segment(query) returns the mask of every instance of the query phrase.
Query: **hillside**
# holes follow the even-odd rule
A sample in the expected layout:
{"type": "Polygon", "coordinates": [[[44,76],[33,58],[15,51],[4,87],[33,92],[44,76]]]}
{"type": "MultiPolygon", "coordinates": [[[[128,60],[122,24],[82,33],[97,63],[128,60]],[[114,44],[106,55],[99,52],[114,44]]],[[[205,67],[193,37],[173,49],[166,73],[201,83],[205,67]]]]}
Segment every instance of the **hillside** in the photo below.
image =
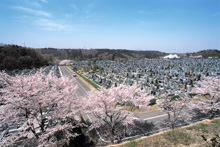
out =
{"type": "Polygon", "coordinates": [[[5,46],[0,46],[0,70],[6,70],[23,69],[28,68],[39,67],[50,64],[52,61],[52,59],[41,55],[41,54],[37,52],[33,49],[15,45],[3,45],[5,46]]]}
{"type": "Polygon", "coordinates": [[[156,51],[139,51],[129,50],[125,50],[117,49],[119,50],[113,49],[71,49],[59,49],[48,48],[44,49],[40,49],[36,50],[43,54],[51,55],[61,60],[66,59],[83,60],[87,60],[95,57],[99,60],[119,60],[120,58],[131,59],[139,59],[150,58],[148,59],[157,58],[167,55],[167,54],[162,52],[156,51]]]}
{"type": "Polygon", "coordinates": [[[202,55],[203,58],[214,57],[220,57],[220,51],[216,49],[210,49],[206,50],[202,50],[198,52],[192,53],[193,57],[194,56],[202,55]]]}

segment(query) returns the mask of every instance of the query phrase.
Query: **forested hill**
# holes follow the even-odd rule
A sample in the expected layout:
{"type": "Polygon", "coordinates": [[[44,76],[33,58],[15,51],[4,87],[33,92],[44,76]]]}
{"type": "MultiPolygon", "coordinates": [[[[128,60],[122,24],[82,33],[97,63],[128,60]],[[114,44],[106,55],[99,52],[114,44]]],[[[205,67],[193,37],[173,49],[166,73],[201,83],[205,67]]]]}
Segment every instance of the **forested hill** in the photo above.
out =
{"type": "Polygon", "coordinates": [[[214,57],[220,57],[220,51],[216,49],[209,49],[207,50],[202,50],[198,52],[194,53],[191,54],[194,56],[202,55],[203,58],[214,57]]]}
{"type": "Polygon", "coordinates": [[[2,45],[4,46],[0,46],[0,70],[8,70],[21,69],[30,68],[39,67],[50,64],[53,62],[51,57],[41,55],[41,54],[37,52],[33,49],[15,45],[2,45]]]}
{"type": "Polygon", "coordinates": [[[38,49],[38,50],[41,54],[45,54],[52,55],[57,58],[61,60],[64,59],[83,60],[85,60],[90,59],[95,57],[99,60],[118,60],[122,58],[127,59],[139,59],[150,58],[148,59],[157,58],[167,55],[167,54],[162,52],[156,51],[136,51],[132,50],[110,49],[70,49],[59,49],[48,48],[44,49],[38,49]]]}
{"type": "MultiPolygon", "coordinates": [[[[7,70],[20,69],[38,67],[54,63],[56,59],[63,60],[63,59],[80,60],[86,60],[94,58],[96,58],[99,60],[119,60],[122,58],[129,60],[134,59],[143,59],[148,58],[150,59],[163,57],[163,56],[167,55],[167,53],[156,51],[137,51],[133,50],[111,49],[56,49],[52,48],[36,49],[24,47],[16,45],[1,45],[0,48],[0,70],[7,70]]],[[[203,50],[198,52],[192,53],[188,53],[190,56],[190,54],[194,56],[201,55],[205,58],[212,57],[220,57],[220,51],[211,49],[209,50],[203,50]]]]}

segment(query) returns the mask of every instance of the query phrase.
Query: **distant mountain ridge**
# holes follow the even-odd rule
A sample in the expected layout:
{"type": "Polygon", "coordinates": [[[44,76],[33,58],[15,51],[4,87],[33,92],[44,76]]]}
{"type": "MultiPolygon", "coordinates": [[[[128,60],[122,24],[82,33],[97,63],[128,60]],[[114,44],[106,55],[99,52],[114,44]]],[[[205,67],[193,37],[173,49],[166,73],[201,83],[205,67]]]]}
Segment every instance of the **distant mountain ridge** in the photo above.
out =
{"type": "MultiPolygon", "coordinates": [[[[134,59],[144,59],[149,58],[147,59],[161,58],[169,54],[167,53],[158,51],[146,50],[136,50],[116,49],[61,49],[49,48],[45,48],[43,49],[38,49],[36,50],[42,54],[43,54],[52,56],[60,60],[66,59],[79,60],[87,60],[92,58],[96,58],[99,60],[120,60],[121,58],[129,60],[134,59]]],[[[183,54],[177,54],[181,57],[185,57],[191,55],[194,56],[202,55],[203,58],[214,57],[220,57],[220,51],[216,49],[207,49],[209,50],[204,50],[196,52],[190,53],[186,53],[186,56],[183,54]]]]}
{"type": "MultiPolygon", "coordinates": [[[[137,59],[150,59],[161,58],[169,54],[168,53],[157,51],[148,50],[146,51],[142,50],[136,51],[138,50],[113,49],[66,49],[44,48],[38,49],[23,47],[24,46],[12,45],[0,44],[0,70],[6,69],[10,70],[27,68],[38,67],[45,65],[56,63],[58,62],[57,60],[69,59],[72,60],[89,60],[93,58],[97,58],[99,60],[119,60],[123,59],[128,60],[137,59]]],[[[191,53],[177,54],[181,57],[185,57],[196,56],[202,55],[203,58],[216,57],[220,58],[220,51],[216,49],[209,49],[207,50],[202,50],[197,52],[191,53]]]]}
{"type": "Polygon", "coordinates": [[[143,59],[148,58],[150,59],[155,58],[159,58],[163,56],[167,55],[167,53],[156,51],[141,51],[130,50],[120,49],[58,49],[50,48],[47,48],[43,49],[38,49],[36,50],[42,54],[48,54],[53,56],[59,59],[60,60],[66,59],[81,60],[87,60],[92,58],[96,58],[99,60],[119,60],[122,58],[130,60],[131,59],[143,59]]]}

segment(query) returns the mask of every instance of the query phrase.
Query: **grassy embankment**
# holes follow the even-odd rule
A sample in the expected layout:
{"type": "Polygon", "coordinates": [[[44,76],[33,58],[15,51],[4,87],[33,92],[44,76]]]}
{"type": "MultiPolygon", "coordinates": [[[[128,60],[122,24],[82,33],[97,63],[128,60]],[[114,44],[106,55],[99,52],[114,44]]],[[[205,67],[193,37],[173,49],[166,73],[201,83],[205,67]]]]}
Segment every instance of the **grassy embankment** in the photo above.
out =
{"type": "MultiPolygon", "coordinates": [[[[79,75],[82,79],[88,83],[96,89],[99,90],[99,86],[84,76],[80,73],[76,71],[74,71],[77,75],[79,75]]],[[[68,68],[69,68],[73,71],[73,70],[72,66],[68,66],[68,68]]]]}
{"type": "Polygon", "coordinates": [[[188,126],[183,127],[172,130],[164,131],[166,132],[159,133],[149,136],[140,138],[135,140],[131,140],[131,141],[116,145],[111,145],[108,147],[160,147],[165,147],[170,146],[168,147],[181,146],[191,146],[195,147],[212,146],[216,146],[220,145],[220,138],[215,136],[217,135],[220,136],[220,117],[219,117],[212,120],[204,120],[200,122],[195,123],[188,126]],[[218,145],[211,144],[215,142],[216,140],[218,145]],[[208,139],[207,140],[206,142],[203,138],[204,138],[208,139]],[[212,140],[214,141],[212,143],[211,139],[212,140]]]}
{"type": "Polygon", "coordinates": [[[91,85],[98,90],[99,88],[99,86],[94,83],[90,80],[81,74],[78,73],[79,76],[81,77],[87,82],[91,85]]]}

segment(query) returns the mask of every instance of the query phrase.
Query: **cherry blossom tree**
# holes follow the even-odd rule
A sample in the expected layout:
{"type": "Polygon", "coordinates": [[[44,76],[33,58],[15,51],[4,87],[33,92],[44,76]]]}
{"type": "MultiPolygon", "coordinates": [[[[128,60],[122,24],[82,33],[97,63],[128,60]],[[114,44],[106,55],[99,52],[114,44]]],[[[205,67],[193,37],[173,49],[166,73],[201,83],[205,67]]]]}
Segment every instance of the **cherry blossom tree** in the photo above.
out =
{"type": "MultiPolygon", "coordinates": [[[[14,126],[20,124],[19,128],[21,136],[31,137],[30,131],[38,139],[40,144],[45,144],[45,141],[54,142],[54,138],[50,139],[52,134],[60,130],[67,132],[78,124],[74,122],[77,111],[76,105],[75,94],[77,87],[73,80],[66,77],[57,78],[52,71],[46,75],[40,70],[33,74],[27,75],[21,75],[9,76],[4,72],[0,72],[0,84],[3,86],[0,89],[0,98],[4,104],[0,108],[0,120],[1,124],[5,123],[14,126]],[[39,131],[41,135],[39,137],[39,131]]],[[[4,144],[13,143],[17,136],[7,134],[1,142],[4,144]]],[[[67,133],[67,139],[76,136],[76,134],[67,133]]]]}
{"type": "Polygon", "coordinates": [[[215,117],[215,115],[220,113],[220,76],[216,76],[218,77],[206,77],[203,81],[199,81],[192,90],[191,93],[195,93],[198,94],[197,97],[200,100],[196,101],[192,101],[190,105],[194,108],[198,108],[200,110],[204,113],[211,119],[215,117]]]}
{"type": "Polygon", "coordinates": [[[72,61],[70,60],[65,59],[65,60],[60,61],[60,65],[63,65],[68,64],[72,61]]]}
{"type": "Polygon", "coordinates": [[[187,94],[173,95],[163,94],[165,95],[161,95],[159,99],[158,107],[160,111],[165,112],[168,116],[169,117],[162,122],[170,126],[170,128],[174,129],[176,125],[177,121],[181,120],[181,119],[186,121],[190,120],[191,116],[186,110],[187,107],[189,103],[189,100],[187,94]]]}
{"type": "Polygon", "coordinates": [[[87,98],[82,99],[81,101],[83,109],[84,107],[83,111],[87,113],[88,115],[92,117],[92,123],[94,127],[102,129],[100,128],[104,126],[108,129],[107,130],[106,129],[102,135],[111,139],[109,140],[113,143],[115,139],[118,139],[123,132],[123,128],[128,128],[128,125],[132,125],[134,122],[134,110],[139,109],[144,109],[146,110],[149,103],[149,100],[153,97],[148,95],[144,91],[138,88],[137,84],[133,84],[133,86],[119,85],[121,86],[116,87],[112,87],[108,89],[102,88],[101,87],[100,91],[94,92],[90,91],[87,98]]]}

